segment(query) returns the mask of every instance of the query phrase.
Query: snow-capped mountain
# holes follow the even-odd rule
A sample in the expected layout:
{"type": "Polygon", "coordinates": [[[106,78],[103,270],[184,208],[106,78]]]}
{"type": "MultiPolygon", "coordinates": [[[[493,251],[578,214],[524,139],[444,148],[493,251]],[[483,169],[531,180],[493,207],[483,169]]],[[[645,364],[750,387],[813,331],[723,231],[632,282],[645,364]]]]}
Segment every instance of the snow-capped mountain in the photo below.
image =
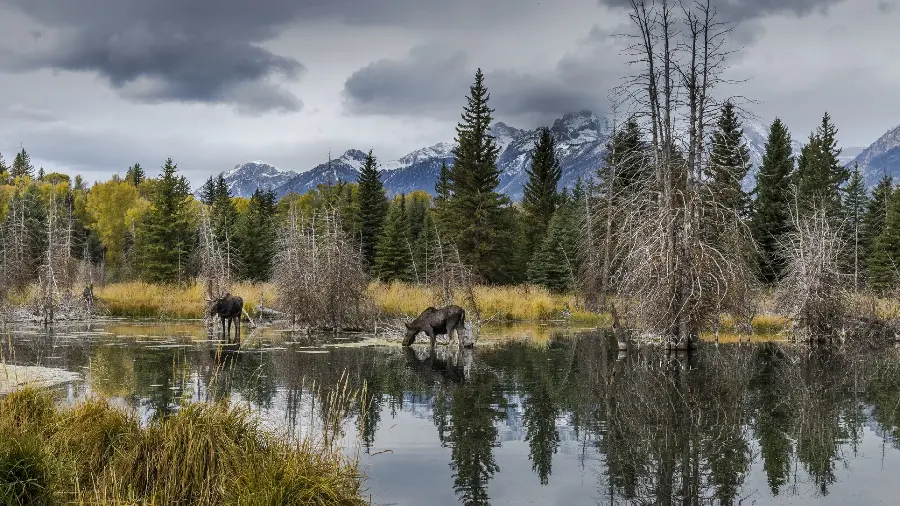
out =
{"type": "MultiPolygon", "coordinates": [[[[264,190],[277,190],[298,174],[292,171],[283,171],[262,161],[254,161],[236,165],[233,169],[223,172],[222,175],[230,191],[233,196],[250,197],[257,188],[264,190]]],[[[195,196],[199,196],[199,188],[195,196]]]]}
{"type": "Polygon", "coordinates": [[[886,133],[870,146],[862,151],[857,157],[847,165],[852,168],[857,162],[868,186],[873,185],[886,174],[892,176],[896,179],[900,177],[900,125],[886,133]]]}
{"type": "MultiPolygon", "coordinates": [[[[304,172],[281,171],[269,165],[254,163],[240,165],[223,174],[234,196],[249,197],[257,186],[273,190],[279,198],[290,192],[305,193],[318,185],[341,180],[356,181],[366,155],[363,151],[352,149],[340,156],[304,172]]],[[[602,166],[605,146],[612,131],[608,120],[597,116],[588,110],[567,114],[556,120],[550,128],[557,141],[557,151],[563,174],[560,186],[572,187],[579,176],[585,179],[592,178],[598,167],[602,166]]],[[[378,161],[385,187],[393,194],[422,190],[432,193],[442,164],[453,165],[453,142],[441,142],[434,145],[416,150],[396,160],[378,161]]],[[[499,121],[492,127],[491,132],[501,149],[497,162],[501,172],[500,191],[515,201],[521,200],[533,149],[540,131],[515,128],[499,121]]],[[[755,180],[755,173],[764,153],[769,127],[754,120],[745,120],[743,124],[745,139],[749,148],[753,167],[743,184],[749,189],[755,180]]],[[[799,155],[802,144],[793,140],[794,155],[799,155]]]]}

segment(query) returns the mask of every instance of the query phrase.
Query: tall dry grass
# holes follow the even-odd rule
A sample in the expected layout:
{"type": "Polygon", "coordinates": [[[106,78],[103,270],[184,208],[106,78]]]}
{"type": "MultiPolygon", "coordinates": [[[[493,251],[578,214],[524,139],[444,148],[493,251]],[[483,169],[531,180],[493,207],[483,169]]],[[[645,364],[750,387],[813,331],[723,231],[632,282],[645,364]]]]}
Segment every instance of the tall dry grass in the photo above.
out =
{"type": "MultiPolygon", "coordinates": [[[[555,294],[542,287],[531,285],[517,285],[515,286],[474,286],[474,293],[481,315],[485,320],[532,321],[563,319],[570,318],[574,321],[589,323],[602,322],[608,320],[608,315],[601,315],[578,308],[575,296],[555,294]]],[[[416,316],[427,307],[441,305],[442,295],[437,293],[430,286],[397,282],[387,283],[373,282],[369,287],[368,292],[378,306],[389,316],[416,316]]],[[[453,299],[464,309],[471,311],[464,293],[460,289],[453,292],[453,299]]]]}
{"type": "Polygon", "coordinates": [[[152,421],[142,428],[134,415],[114,407],[104,400],[88,400],[71,409],[57,410],[49,392],[27,388],[0,399],[0,505],[107,504],[298,504],[362,505],[358,467],[335,447],[314,443],[309,440],[298,442],[281,439],[259,428],[259,423],[246,408],[230,407],[224,404],[190,404],[175,415],[152,421]]]}
{"type": "MultiPolygon", "coordinates": [[[[200,319],[204,318],[205,299],[203,286],[199,283],[191,285],[159,285],[137,281],[111,284],[94,289],[98,309],[113,317],[151,318],[200,319]]],[[[242,283],[234,285],[232,295],[243,297],[245,310],[252,315],[260,301],[261,293],[265,298],[265,305],[271,306],[275,288],[269,284],[258,284],[242,283]]]]}

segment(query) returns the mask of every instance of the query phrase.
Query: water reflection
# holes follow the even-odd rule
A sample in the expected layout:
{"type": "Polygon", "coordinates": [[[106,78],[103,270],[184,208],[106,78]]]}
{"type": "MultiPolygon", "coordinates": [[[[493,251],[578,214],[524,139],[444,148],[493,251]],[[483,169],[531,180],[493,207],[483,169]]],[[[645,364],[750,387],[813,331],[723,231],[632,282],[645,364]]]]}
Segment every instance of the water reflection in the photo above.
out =
{"type": "Polygon", "coordinates": [[[311,433],[336,422],[350,446],[358,443],[368,487],[376,504],[737,504],[755,501],[770,504],[827,504],[892,502],[900,489],[889,473],[900,461],[900,360],[895,349],[867,352],[773,344],[705,346],[689,356],[644,349],[620,354],[614,339],[598,331],[576,335],[552,328],[543,340],[504,340],[472,350],[385,345],[355,347],[365,336],[314,336],[275,331],[256,335],[239,349],[220,346],[194,325],[158,327],[118,322],[58,330],[15,329],[1,347],[7,362],[65,368],[85,376],[71,391],[72,398],[96,392],[139,410],[144,420],[174,412],[182,402],[225,400],[250,405],[273,427],[295,434],[311,433]],[[337,406],[336,388],[366,391],[368,400],[337,406]]]}

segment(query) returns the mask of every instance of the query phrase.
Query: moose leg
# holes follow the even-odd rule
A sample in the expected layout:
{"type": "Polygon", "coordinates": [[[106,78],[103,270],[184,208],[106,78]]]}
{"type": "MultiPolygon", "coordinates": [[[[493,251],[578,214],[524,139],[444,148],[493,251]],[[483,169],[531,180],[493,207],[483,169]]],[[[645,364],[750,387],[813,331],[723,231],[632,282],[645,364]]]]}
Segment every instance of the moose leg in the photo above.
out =
{"type": "Polygon", "coordinates": [[[435,347],[436,343],[436,335],[432,327],[426,327],[425,331],[428,336],[429,336],[430,340],[430,344],[432,351],[435,347]]]}
{"type": "Polygon", "coordinates": [[[222,330],[222,341],[225,341],[226,337],[225,334],[226,328],[225,317],[220,315],[220,319],[222,330]]]}
{"type": "Polygon", "coordinates": [[[240,342],[240,335],[241,319],[240,315],[238,315],[235,322],[236,328],[236,341],[240,342]]]}
{"type": "Polygon", "coordinates": [[[229,317],[227,320],[228,329],[227,330],[227,340],[230,344],[231,340],[231,332],[232,322],[233,318],[229,317]]]}

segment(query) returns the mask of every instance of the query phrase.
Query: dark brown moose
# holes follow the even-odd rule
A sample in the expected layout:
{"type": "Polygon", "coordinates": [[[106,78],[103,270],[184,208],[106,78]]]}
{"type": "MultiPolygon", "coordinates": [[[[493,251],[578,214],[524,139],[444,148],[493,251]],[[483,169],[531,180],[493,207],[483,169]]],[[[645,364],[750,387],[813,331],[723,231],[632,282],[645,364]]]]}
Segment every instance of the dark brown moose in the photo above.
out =
{"type": "MultiPolygon", "coordinates": [[[[465,312],[460,306],[452,305],[440,309],[432,307],[427,308],[413,321],[405,324],[406,332],[403,342],[403,346],[411,346],[420,332],[424,332],[430,339],[430,344],[433,349],[436,343],[436,335],[440,334],[447,335],[448,340],[452,340],[452,333],[456,329],[457,341],[460,349],[463,345],[461,332],[465,330],[465,312]]],[[[472,343],[467,343],[465,347],[472,347],[472,343]]]]}
{"type": "Polygon", "coordinates": [[[222,336],[224,341],[230,337],[232,321],[234,321],[235,327],[235,339],[240,341],[240,322],[243,309],[243,299],[238,296],[233,296],[227,292],[224,296],[214,301],[209,312],[210,317],[218,315],[222,324],[222,336]],[[226,320],[227,322],[227,332],[226,329],[226,320]]]}

